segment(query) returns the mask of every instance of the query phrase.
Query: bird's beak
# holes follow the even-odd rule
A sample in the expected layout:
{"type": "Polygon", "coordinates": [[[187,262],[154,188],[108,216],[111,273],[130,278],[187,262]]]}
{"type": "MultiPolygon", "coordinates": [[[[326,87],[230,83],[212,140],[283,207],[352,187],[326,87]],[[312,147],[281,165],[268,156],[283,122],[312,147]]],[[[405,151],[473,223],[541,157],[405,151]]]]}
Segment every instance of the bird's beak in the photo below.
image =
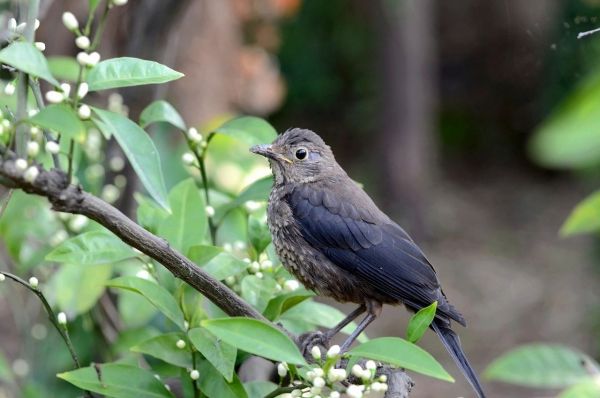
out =
{"type": "Polygon", "coordinates": [[[274,150],[273,145],[271,144],[264,144],[262,145],[256,145],[250,148],[250,152],[266,157],[271,159],[276,160],[284,161],[288,163],[292,163],[290,160],[278,152],[274,150]]]}

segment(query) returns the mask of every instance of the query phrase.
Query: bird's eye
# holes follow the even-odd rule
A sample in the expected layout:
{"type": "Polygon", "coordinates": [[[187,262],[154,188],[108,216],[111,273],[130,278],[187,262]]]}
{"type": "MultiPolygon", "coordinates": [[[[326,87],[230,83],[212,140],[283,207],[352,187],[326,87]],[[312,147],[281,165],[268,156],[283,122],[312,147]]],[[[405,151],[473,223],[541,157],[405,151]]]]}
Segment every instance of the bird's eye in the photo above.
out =
{"type": "Polygon", "coordinates": [[[304,148],[298,148],[295,153],[295,157],[299,160],[303,160],[307,157],[308,153],[308,151],[304,148]]]}

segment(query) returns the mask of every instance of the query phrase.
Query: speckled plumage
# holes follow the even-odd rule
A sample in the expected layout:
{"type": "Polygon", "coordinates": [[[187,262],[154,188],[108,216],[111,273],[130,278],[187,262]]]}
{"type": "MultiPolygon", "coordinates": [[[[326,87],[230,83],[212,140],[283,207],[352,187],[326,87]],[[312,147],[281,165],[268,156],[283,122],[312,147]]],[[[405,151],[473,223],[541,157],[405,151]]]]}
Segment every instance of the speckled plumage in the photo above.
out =
{"type": "Polygon", "coordinates": [[[279,136],[271,145],[255,146],[252,151],[268,158],[274,174],[274,183],[268,206],[268,222],[276,251],[284,266],[307,288],[340,301],[357,303],[369,313],[343,347],[347,348],[352,341],[379,313],[382,304],[404,304],[410,311],[416,311],[438,301],[436,317],[431,325],[480,398],[485,396],[476,375],[463,353],[458,336],[451,330],[451,320],[465,325],[465,319],[448,301],[441,288],[434,269],[421,250],[405,231],[382,212],[371,199],[345,172],[336,161],[331,150],[316,133],[308,130],[292,129],[279,136]]]}

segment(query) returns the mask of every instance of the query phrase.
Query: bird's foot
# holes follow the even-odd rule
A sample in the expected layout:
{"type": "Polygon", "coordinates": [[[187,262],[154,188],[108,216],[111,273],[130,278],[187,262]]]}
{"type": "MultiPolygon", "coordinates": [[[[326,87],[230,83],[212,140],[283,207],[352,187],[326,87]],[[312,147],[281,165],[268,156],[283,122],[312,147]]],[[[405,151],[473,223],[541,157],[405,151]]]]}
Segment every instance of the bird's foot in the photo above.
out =
{"type": "Polygon", "coordinates": [[[297,343],[299,347],[302,354],[306,360],[310,362],[315,362],[311,352],[312,348],[316,346],[323,348],[325,350],[321,350],[323,356],[329,347],[330,343],[331,336],[326,332],[324,333],[320,331],[315,331],[304,333],[297,337],[297,343]]]}

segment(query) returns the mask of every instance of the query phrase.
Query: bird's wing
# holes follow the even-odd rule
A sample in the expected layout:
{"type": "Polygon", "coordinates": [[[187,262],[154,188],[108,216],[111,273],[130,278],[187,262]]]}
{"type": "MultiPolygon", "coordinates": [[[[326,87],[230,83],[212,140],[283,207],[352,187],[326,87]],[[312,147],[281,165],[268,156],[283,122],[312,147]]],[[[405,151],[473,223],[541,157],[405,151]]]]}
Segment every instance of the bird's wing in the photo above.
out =
{"type": "Polygon", "coordinates": [[[446,300],[441,289],[434,270],[419,247],[415,244],[405,231],[381,212],[364,191],[350,182],[317,186],[306,184],[296,186],[286,198],[301,232],[308,243],[319,250],[334,264],[367,282],[384,294],[389,295],[416,310],[438,301],[438,313],[464,324],[464,319],[446,300]]]}

